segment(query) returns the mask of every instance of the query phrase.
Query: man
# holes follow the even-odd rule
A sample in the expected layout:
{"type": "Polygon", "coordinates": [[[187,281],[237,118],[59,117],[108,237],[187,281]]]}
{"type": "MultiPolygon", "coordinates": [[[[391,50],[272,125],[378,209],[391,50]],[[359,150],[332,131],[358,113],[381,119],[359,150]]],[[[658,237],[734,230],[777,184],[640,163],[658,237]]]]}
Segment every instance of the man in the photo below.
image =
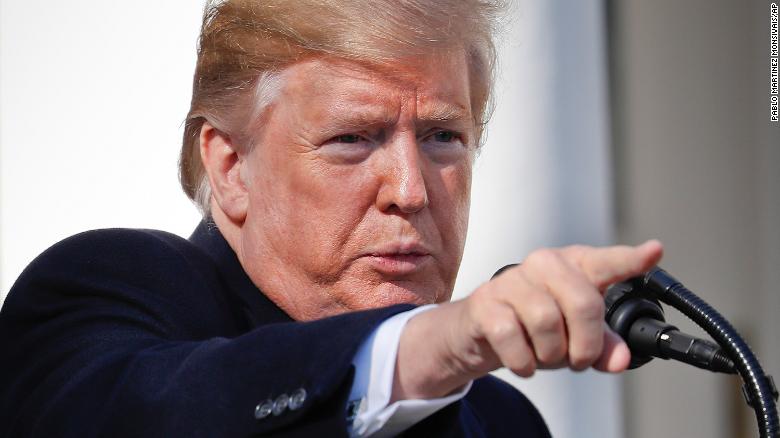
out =
{"type": "Polygon", "coordinates": [[[477,289],[469,298],[448,304],[466,238],[472,164],[479,146],[490,97],[493,50],[491,34],[498,8],[482,1],[262,1],[232,0],[207,5],[182,153],[181,174],[184,189],[204,211],[204,221],[188,241],[153,230],[106,230],[84,233],[57,244],[34,261],[13,287],[0,314],[0,347],[8,357],[0,363],[0,429],[7,436],[218,436],[277,435],[548,436],[547,428],[527,398],[486,373],[503,366],[524,377],[540,368],[624,370],[630,357],[625,344],[604,328],[602,292],[607,285],[644,272],[660,260],[661,248],[657,241],[634,247],[544,249],[477,289]]]}

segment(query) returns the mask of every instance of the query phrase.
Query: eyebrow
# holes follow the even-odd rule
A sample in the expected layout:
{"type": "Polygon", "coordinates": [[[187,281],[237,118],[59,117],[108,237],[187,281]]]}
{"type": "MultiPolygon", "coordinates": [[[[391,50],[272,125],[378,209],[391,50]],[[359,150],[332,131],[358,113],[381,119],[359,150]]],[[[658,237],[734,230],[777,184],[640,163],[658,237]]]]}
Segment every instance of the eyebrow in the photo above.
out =
{"type": "Polygon", "coordinates": [[[470,113],[468,109],[460,105],[442,102],[433,102],[426,107],[423,111],[418,113],[417,119],[422,121],[441,122],[446,122],[466,120],[470,119],[470,113]]]}
{"type": "MultiPolygon", "coordinates": [[[[387,112],[381,105],[377,106],[369,105],[365,106],[337,105],[330,113],[329,118],[338,124],[350,126],[379,126],[392,124],[396,122],[396,115],[387,112]]],[[[471,121],[470,110],[460,104],[438,101],[434,101],[421,106],[415,120],[425,123],[441,123],[471,121]]]]}
{"type": "Polygon", "coordinates": [[[377,111],[369,110],[357,111],[351,110],[346,112],[338,111],[331,113],[330,118],[340,124],[348,125],[365,126],[388,125],[395,122],[395,117],[381,110],[377,111]]]}

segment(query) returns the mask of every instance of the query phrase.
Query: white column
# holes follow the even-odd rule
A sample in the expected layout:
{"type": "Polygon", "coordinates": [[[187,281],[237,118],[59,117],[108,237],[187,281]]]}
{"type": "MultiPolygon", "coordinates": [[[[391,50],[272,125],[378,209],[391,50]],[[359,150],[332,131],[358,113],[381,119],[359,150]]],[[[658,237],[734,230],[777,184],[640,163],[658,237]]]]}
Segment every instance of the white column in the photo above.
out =
{"type": "MultiPolygon", "coordinates": [[[[601,1],[519,0],[514,13],[514,20],[502,46],[500,57],[502,67],[498,87],[498,102],[485,147],[476,164],[469,235],[455,296],[465,295],[491,276],[495,270],[506,264],[520,261],[535,248],[576,243],[607,244],[612,242],[613,234],[607,103],[604,11],[601,1]]],[[[594,372],[540,371],[532,379],[520,379],[502,370],[499,375],[522,389],[541,410],[555,437],[620,437],[622,432],[619,378],[594,372]]]]}

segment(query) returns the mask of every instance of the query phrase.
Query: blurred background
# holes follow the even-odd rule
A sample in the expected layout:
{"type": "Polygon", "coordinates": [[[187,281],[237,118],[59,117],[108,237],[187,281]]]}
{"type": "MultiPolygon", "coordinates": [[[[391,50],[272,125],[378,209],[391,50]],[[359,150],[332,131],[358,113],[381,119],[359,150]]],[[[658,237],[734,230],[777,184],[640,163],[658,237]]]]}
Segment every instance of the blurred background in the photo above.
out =
{"type": "MultiPolygon", "coordinates": [[[[501,62],[496,109],[484,150],[476,165],[470,230],[455,296],[465,296],[502,265],[521,260],[536,247],[572,244],[638,243],[648,238],[661,238],[667,250],[662,266],[729,318],[753,346],[768,373],[780,378],[780,187],[780,123],[769,121],[769,1],[685,0],[515,0],[509,25],[501,38],[501,62]]],[[[87,229],[114,227],[157,228],[188,236],[200,217],[180,190],[177,181],[177,160],[184,117],[188,110],[201,10],[201,2],[45,1],[0,0],[0,301],[21,271],[35,256],[60,239],[87,229]]],[[[543,371],[527,381],[497,372],[522,388],[538,404],[556,437],[756,437],[755,419],[742,398],[737,379],[658,359],[641,368],[615,377],[592,372],[543,371]]],[[[690,333],[704,335],[673,309],[667,309],[667,320],[690,333]]]]}

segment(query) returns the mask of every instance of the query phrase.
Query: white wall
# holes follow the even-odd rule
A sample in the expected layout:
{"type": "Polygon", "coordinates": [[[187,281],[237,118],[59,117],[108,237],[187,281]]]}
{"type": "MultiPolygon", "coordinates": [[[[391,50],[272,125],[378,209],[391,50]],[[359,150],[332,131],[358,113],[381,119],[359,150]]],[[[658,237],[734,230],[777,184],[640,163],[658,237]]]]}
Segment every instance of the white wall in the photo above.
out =
{"type": "Polygon", "coordinates": [[[167,1],[147,2],[70,0],[33,2],[20,0],[3,0],[0,4],[0,291],[2,299],[24,266],[51,244],[76,232],[103,227],[140,227],[159,228],[186,235],[198,221],[198,214],[177,186],[177,159],[182,123],[188,109],[196,41],[202,12],[197,4],[167,1]]]}
{"type": "MultiPolygon", "coordinates": [[[[3,296],[26,264],[49,245],[75,232],[98,227],[151,227],[187,236],[199,218],[177,186],[176,165],[182,123],[188,107],[200,8],[196,4],[170,1],[144,2],[82,0],[37,2],[2,0],[0,11],[0,286],[3,296]]],[[[497,111],[475,175],[470,233],[456,294],[462,297],[506,263],[519,261],[535,247],[575,243],[605,244],[612,241],[611,207],[602,9],[599,1],[517,0],[516,18],[501,49],[503,65],[497,111]]],[[[514,379],[541,409],[556,437],[618,437],[620,429],[617,379],[594,373],[577,374],[565,372],[541,372],[529,381],[514,379]]]]}

